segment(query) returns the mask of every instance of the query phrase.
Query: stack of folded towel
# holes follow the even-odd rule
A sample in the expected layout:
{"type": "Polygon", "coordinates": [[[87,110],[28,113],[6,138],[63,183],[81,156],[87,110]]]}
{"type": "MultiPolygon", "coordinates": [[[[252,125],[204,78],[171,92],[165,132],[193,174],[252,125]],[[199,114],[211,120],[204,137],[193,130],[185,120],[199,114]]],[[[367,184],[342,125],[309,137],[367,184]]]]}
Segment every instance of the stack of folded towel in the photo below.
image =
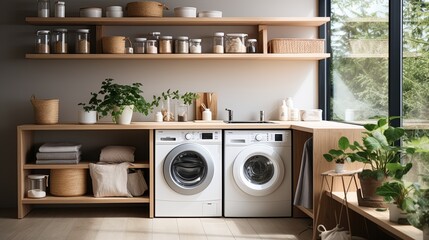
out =
{"type": "Polygon", "coordinates": [[[39,152],[36,155],[36,164],[75,164],[79,163],[81,156],[80,147],[81,149],[81,144],[67,143],[45,143],[39,148],[39,152]]]}

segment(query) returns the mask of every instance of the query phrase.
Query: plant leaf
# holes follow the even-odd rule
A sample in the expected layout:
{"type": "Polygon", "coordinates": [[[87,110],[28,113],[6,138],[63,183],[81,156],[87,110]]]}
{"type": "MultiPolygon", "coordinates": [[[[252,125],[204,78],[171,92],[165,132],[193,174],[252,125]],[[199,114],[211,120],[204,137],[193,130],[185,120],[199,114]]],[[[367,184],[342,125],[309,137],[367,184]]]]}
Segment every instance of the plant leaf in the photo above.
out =
{"type": "Polygon", "coordinates": [[[370,152],[381,148],[381,144],[380,143],[376,138],[372,137],[368,137],[364,139],[364,145],[370,152]]]}
{"type": "Polygon", "coordinates": [[[349,140],[345,137],[344,136],[340,138],[338,144],[339,148],[342,150],[346,150],[349,146],[350,145],[349,140]]]}
{"type": "Polygon", "coordinates": [[[386,138],[388,142],[392,143],[398,140],[402,137],[404,136],[405,132],[406,131],[402,128],[398,128],[390,127],[384,132],[384,135],[386,138]]]}
{"type": "Polygon", "coordinates": [[[333,157],[329,154],[323,154],[323,156],[328,162],[332,162],[333,161],[333,157]]]}

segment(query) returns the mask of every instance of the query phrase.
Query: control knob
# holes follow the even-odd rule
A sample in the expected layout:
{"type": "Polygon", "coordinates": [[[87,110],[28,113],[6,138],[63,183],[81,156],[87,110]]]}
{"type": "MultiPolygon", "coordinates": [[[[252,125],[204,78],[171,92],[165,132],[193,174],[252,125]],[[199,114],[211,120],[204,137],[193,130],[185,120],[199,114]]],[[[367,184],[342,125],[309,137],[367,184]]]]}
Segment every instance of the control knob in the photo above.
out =
{"type": "Polygon", "coordinates": [[[256,141],[260,141],[263,140],[263,135],[261,134],[256,134],[255,139],[256,141]]]}
{"type": "Polygon", "coordinates": [[[186,141],[187,140],[191,140],[192,138],[192,134],[190,133],[186,133],[185,136],[186,141]]]}

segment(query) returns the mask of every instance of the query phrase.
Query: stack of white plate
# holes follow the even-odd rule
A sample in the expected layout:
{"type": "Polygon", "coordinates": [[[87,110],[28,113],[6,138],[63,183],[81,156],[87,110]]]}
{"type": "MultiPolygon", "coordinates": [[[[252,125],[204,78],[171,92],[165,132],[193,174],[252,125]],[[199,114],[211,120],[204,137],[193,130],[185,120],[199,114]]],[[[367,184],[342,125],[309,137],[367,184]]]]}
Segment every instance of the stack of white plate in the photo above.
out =
{"type": "Polygon", "coordinates": [[[174,11],[175,17],[190,17],[195,18],[196,16],[196,8],[194,7],[177,7],[173,9],[175,10],[174,11]]]}
{"type": "Polygon", "coordinates": [[[217,18],[221,18],[222,16],[222,11],[217,11],[214,10],[210,11],[202,11],[198,13],[198,17],[202,17],[217,18]]]}
{"type": "Polygon", "coordinates": [[[80,17],[90,17],[95,18],[102,17],[102,9],[100,8],[93,7],[89,7],[87,8],[80,8],[80,17]]]}

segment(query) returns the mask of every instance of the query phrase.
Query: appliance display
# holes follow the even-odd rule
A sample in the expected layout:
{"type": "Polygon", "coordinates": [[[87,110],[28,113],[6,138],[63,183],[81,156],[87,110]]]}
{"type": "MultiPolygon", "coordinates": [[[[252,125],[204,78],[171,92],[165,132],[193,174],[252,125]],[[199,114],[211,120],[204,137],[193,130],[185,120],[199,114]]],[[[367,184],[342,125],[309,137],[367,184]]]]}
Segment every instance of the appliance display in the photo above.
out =
{"type": "Polygon", "coordinates": [[[155,136],[155,217],[214,217],[222,215],[222,135],[220,130],[156,130],[155,136]]]}
{"type": "Polygon", "coordinates": [[[225,130],[224,139],[224,217],[290,217],[292,214],[292,195],[291,191],[292,185],[291,141],[291,132],[284,130],[225,130]]]}

